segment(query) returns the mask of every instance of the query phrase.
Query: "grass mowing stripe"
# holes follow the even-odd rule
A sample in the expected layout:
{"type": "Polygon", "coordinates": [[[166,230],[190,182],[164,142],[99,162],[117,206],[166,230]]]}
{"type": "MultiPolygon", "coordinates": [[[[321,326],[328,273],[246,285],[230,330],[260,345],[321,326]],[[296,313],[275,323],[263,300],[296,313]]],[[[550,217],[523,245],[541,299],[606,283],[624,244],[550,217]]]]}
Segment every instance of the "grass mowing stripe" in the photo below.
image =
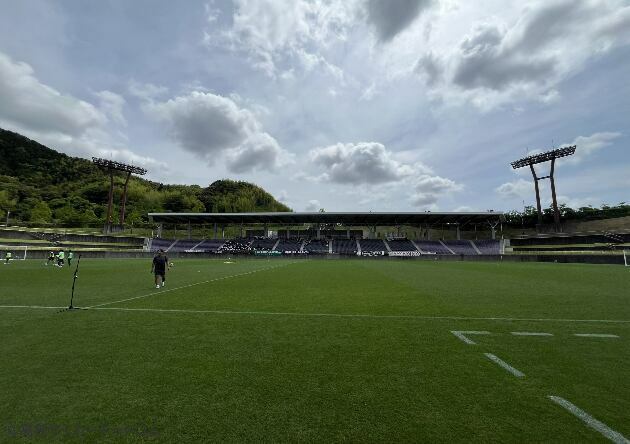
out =
{"type": "Polygon", "coordinates": [[[221,310],[170,309],[148,308],[102,307],[98,306],[92,307],[76,307],[86,310],[108,310],[131,311],[157,312],[192,313],[222,314],[231,315],[252,315],[275,316],[319,317],[360,318],[393,319],[444,320],[474,320],[507,321],[539,321],[562,322],[585,322],[630,323],[630,320],[581,320],[559,319],[530,319],[502,318],[492,317],[490,318],[449,316],[389,315],[355,314],[331,313],[311,313],[289,312],[253,311],[221,310]]]}
{"type": "Polygon", "coordinates": [[[518,370],[499,358],[495,355],[490,353],[484,353],[484,355],[504,369],[516,377],[520,378],[525,377],[524,373],[518,370]]]}
{"type": "Polygon", "coordinates": [[[146,294],[129,298],[124,299],[95,305],[84,308],[91,309],[128,301],[144,298],[155,295],[188,288],[195,286],[209,283],[225,279],[238,277],[247,275],[262,271],[280,268],[289,265],[296,263],[297,262],[290,262],[292,263],[277,265],[279,266],[268,267],[256,270],[252,270],[247,272],[231,275],[216,278],[183,286],[172,288],[165,290],[146,294]]]}
{"type": "MultiPolygon", "coordinates": [[[[623,323],[630,323],[630,320],[608,320],[586,319],[570,319],[538,318],[534,319],[526,318],[478,317],[448,316],[395,315],[352,314],[334,313],[310,313],[288,312],[250,311],[220,310],[169,309],[144,308],[105,307],[104,305],[110,305],[116,302],[113,302],[102,305],[83,307],[78,306],[74,308],[85,310],[139,311],[148,312],[201,313],[211,314],[242,315],[283,316],[322,317],[359,318],[406,319],[429,320],[451,320],[474,321],[480,320],[495,321],[523,321],[548,322],[623,323]]],[[[57,309],[68,308],[65,306],[7,305],[0,305],[0,308],[57,309]]],[[[185,286],[128,299],[129,300],[145,297],[187,287],[185,286]]],[[[234,275],[228,277],[236,277],[241,275],[234,275]]],[[[266,270],[278,267],[272,267],[264,270],[266,270]]],[[[191,285],[198,285],[203,283],[201,283],[191,285]]]]}
{"type": "Polygon", "coordinates": [[[620,433],[613,430],[603,423],[593,417],[570,402],[558,396],[548,396],[551,400],[565,409],[580,419],[591,428],[597,431],[614,443],[619,444],[630,444],[630,441],[620,433]]]}

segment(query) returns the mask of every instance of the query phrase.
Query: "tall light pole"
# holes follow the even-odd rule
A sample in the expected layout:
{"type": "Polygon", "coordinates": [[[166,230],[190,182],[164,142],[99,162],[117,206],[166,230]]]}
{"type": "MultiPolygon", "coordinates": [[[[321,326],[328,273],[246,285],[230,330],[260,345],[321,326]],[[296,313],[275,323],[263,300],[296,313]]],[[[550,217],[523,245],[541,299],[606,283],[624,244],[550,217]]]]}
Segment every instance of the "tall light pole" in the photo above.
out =
{"type": "Polygon", "coordinates": [[[125,213],[125,209],[127,197],[127,188],[131,174],[145,175],[147,171],[146,169],[105,159],[93,157],[92,159],[93,163],[108,173],[110,178],[110,184],[109,188],[107,214],[103,233],[108,234],[112,232],[112,214],[113,204],[114,182],[114,172],[119,171],[127,173],[122,195],[121,200],[119,222],[120,227],[124,229],[125,213]]]}
{"type": "Polygon", "coordinates": [[[557,202],[554,175],[556,159],[573,155],[576,150],[576,145],[566,147],[557,149],[543,153],[534,155],[520,159],[511,163],[513,169],[516,169],[527,166],[530,168],[534,181],[536,200],[538,215],[538,226],[542,225],[543,220],[542,218],[543,214],[541,206],[540,194],[538,182],[544,179],[549,179],[551,185],[552,205],[554,217],[554,224],[556,231],[560,231],[560,215],[557,202]],[[537,176],[534,165],[551,161],[551,166],[549,175],[545,176],[537,176]]]}

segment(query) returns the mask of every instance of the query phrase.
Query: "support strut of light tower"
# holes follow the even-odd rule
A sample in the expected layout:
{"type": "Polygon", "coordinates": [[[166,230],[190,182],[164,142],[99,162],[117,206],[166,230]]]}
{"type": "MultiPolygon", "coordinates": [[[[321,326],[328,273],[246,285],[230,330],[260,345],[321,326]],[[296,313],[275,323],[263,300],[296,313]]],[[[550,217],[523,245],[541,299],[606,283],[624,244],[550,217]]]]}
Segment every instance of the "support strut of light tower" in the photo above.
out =
{"type": "Polygon", "coordinates": [[[527,166],[530,168],[534,181],[536,200],[538,215],[538,225],[542,225],[542,213],[538,181],[545,179],[549,179],[551,188],[552,198],[552,203],[554,214],[554,223],[556,231],[560,229],[560,214],[558,209],[554,177],[555,165],[556,159],[573,155],[576,149],[576,145],[573,145],[526,157],[510,163],[514,170],[527,166]],[[551,161],[550,173],[546,176],[537,176],[534,165],[551,161]]]}
{"type": "Polygon", "coordinates": [[[131,174],[144,175],[148,172],[143,168],[114,161],[100,158],[93,157],[92,160],[95,165],[109,173],[110,179],[110,184],[108,198],[108,205],[106,221],[104,231],[107,233],[111,232],[112,222],[113,195],[114,185],[114,172],[119,171],[127,173],[124,184],[121,198],[119,220],[120,227],[124,225],[125,217],[125,209],[127,197],[127,190],[128,184],[131,174]]]}

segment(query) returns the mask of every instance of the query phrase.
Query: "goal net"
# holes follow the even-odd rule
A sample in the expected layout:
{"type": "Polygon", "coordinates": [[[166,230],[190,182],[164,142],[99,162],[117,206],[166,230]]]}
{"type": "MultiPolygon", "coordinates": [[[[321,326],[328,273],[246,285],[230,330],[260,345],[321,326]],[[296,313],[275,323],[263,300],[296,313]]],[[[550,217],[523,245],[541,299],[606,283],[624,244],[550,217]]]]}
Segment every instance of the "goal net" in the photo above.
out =
{"type": "Polygon", "coordinates": [[[6,263],[7,253],[10,253],[10,260],[25,260],[27,257],[28,246],[10,245],[0,245],[0,260],[2,263],[6,263]]]}

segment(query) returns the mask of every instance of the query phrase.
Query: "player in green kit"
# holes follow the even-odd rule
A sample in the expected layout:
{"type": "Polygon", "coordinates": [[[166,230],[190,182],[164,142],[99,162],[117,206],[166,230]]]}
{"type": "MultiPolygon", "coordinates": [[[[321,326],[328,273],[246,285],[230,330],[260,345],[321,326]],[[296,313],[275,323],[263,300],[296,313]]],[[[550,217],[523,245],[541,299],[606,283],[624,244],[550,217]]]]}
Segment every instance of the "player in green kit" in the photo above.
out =
{"type": "Polygon", "coordinates": [[[57,257],[58,261],[57,265],[58,267],[62,267],[64,266],[65,258],[65,253],[62,249],[58,254],[57,257]]]}
{"type": "Polygon", "coordinates": [[[9,264],[10,261],[12,257],[12,253],[9,251],[7,251],[5,255],[5,265],[9,264]]]}
{"type": "Polygon", "coordinates": [[[69,250],[67,260],[68,266],[71,266],[71,262],[74,256],[74,252],[73,254],[72,250],[69,250]]]}

